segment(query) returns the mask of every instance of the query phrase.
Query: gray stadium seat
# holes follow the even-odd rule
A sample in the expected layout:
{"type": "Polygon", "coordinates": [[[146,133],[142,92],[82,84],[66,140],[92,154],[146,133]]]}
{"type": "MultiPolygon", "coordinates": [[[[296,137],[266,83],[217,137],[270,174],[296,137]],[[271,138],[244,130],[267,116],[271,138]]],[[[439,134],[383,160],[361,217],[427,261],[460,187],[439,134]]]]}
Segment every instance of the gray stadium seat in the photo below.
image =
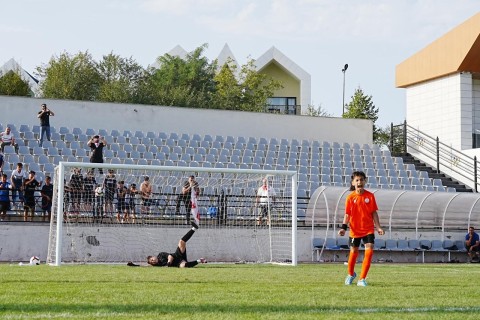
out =
{"type": "Polygon", "coordinates": [[[155,145],[151,145],[149,146],[148,147],[148,152],[150,152],[154,154],[156,154],[158,151],[158,147],[155,145]]]}
{"type": "Polygon", "coordinates": [[[62,135],[64,135],[70,133],[70,129],[67,127],[62,127],[64,126],[60,127],[58,132],[62,135]]]}
{"type": "Polygon", "coordinates": [[[397,250],[397,240],[395,239],[387,239],[385,242],[385,249],[388,250],[393,251],[397,250]]]}
{"type": "Polygon", "coordinates": [[[70,142],[69,146],[71,149],[75,149],[86,148],[90,149],[86,143],[87,142],[86,140],[84,145],[83,142],[77,141],[73,141],[71,142],[70,142]]]}
{"type": "Polygon", "coordinates": [[[374,242],[374,249],[379,250],[384,249],[386,248],[386,244],[384,239],[380,239],[376,238],[374,242]]]}
{"type": "Polygon", "coordinates": [[[405,251],[409,251],[413,250],[409,247],[409,243],[408,240],[400,239],[397,242],[397,250],[405,251]]]}
{"type": "Polygon", "coordinates": [[[128,158],[127,152],[124,150],[119,150],[117,151],[115,156],[120,159],[123,159],[128,158]]]}
{"type": "Polygon", "coordinates": [[[92,136],[96,134],[96,131],[95,130],[91,128],[87,128],[85,131],[85,133],[86,135],[91,137],[92,136]]]}

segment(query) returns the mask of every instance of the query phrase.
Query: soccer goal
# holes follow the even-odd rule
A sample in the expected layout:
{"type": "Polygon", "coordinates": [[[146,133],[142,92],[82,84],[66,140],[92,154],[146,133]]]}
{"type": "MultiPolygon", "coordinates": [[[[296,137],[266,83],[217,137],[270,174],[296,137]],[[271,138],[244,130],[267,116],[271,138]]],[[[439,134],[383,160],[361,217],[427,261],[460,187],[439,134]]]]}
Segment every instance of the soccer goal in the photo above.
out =
{"type": "Polygon", "coordinates": [[[191,207],[191,198],[195,195],[200,219],[199,229],[187,243],[187,251],[190,261],[204,256],[210,262],[251,263],[277,263],[296,265],[297,206],[296,194],[297,172],[286,171],[222,168],[188,167],[168,167],[145,165],[101,164],[60,162],[54,172],[54,193],[47,262],[58,267],[63,263],[124,263],[128,261],[145,262],[148,255],[155,255],[163,251],[174,252],[181,237],[191,226],[187,220],[191,207]],[[183,185],[192,175],[200,194],[181,197],[183,185]],[[142,194],[142,183],[151,184],[152,194],[142,194]]]}

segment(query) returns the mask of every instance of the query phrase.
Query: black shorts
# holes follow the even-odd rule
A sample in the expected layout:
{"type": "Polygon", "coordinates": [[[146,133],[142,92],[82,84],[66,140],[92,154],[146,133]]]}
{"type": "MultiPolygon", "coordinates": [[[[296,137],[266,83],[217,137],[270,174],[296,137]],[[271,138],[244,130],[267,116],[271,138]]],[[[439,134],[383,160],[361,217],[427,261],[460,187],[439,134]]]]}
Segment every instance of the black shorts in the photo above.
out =
{"type": "Polygon", "coordinates": [[[142,199],[142,205],[145,206],[152,206],[153,204],[153,200],[151,199],[142,199]]]}
{"type": "Polygon", "coordinates": [[[123,200],[124,201],[118,201],[117,204],[117,210],[120,211],[124,211],[129,208],[128,207],[127,203],[123,200]]]}
{"type": "Polygon", "coordinates": [[[81,201],[82,195],[82,191],[80,190],[74,190],[72,191],[71,192],[71,196],[72,202],[79,203],[81,201]]]}
{"type": "Polygon", "coordinates": [[[260,217],[267,217],[268,215],[268,204],[264,204],[266,205],[259,205],[260,211],[260,217]]]}
{"type": "Polygon", "coordinates": [[[105,189],[105,195],[104,193],[105,198],[105,202],[106,202],[110,203],[113,202],[115,193],[115,190],[111,189],[105,189]]]}
{"type": "Polygon", "coordinates": [[[173,258],[172,266],[179,267],[182,261],[188,262],[187,257],[186,250],[186,248],[184,253],[183,254],[178,246],[176,250],[172,255],[174,259],[173,258]]]}
{"type": "Polygon", "coordinates": [[[43,212],[46,212],[51,213],[52,204],[51,203],[47,204],[43,204],[43,202],[41,207],[43,212]]]}
{"type": "Polygon", "coordinates": [[[10,201],[0,201],[0,212],[8,212],[6,211],[10,210],[10,201]]]}
{"type": "Polygon", "coordinates": [[[96,193],[88,191],[90,192],[84,192],[83,197],[85,203],[88,204],[93,204],[95,199],[95,194],[96,193]]]}
{"type": "Polygon", "coordinates": [[[29,201],[25,200],[24,205],[24,209],[35,209],[35,201],[31,202],[33,201],[29,201]]]}
{"type": "Polygon", "coordinates": [[[350,247],[360,247],[361,241],[365,244],[369,243],[374,244],[375,235],[373,233],[371,234],[367,234],[369,235],[359,238],[353,238],[349,237],[349,243],[350,247]]]}

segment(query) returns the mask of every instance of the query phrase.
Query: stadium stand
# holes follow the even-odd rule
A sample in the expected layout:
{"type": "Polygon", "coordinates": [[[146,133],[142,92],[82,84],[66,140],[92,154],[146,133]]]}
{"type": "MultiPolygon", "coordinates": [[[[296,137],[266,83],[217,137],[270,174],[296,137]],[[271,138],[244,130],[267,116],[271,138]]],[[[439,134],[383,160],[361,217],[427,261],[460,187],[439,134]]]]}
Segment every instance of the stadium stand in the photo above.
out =
{"type": "MultiPolygon", "coordinates": [[[[126,129],[121,135],[119,130],[106,131],[102,129],[61,127],[57,130],[52,126],[52,142],[45,141],[42,149],[37,146],[38,128],[22,124],[9,124],[13,132],[20,136],[18,154],[14,148],[5,148],[6,161],[11,165],[22,160],[28,167],[34,162],[44,168],[46,160],[42,155],[48,156],[49,162],[55,164],[61,159],[82,162],[88,158],[90,152],[85,147],[85,138],[97,132],[106,137],[108,144],[105,153],[105,161],[110,162],[117,157],[123,164],[128,157],[135,160],[144,159],[149,164],[158,159],[161,166],[168,159],[170,164],[190,166],[190,162],[194,161],[193,166],[210,166],[221,161],[226,167],[247,168],[295,169],[300,173],[298,181],[302,187],[316,184],[348,187],[350,174],[354,170],[364,170],[367,174],[370,187],[411,190],[455,191],[444,187],[439,179],[431,180],[426,171],[417,171],[412,164],[404,164],[401,158],[392,156],[388,150],[383,150],[378,146],[363,145],[322,141],[275,139],[268,140],[262,137],[202,136],[195,134],[135,131],[134,134],[126,129]]],[[[50,166],[48,171],[43,174],[51,174],[50,166]]]]}
{"type": "MultiPolygon", "coordinates": [[[[81,162],[89,162],[90,151],[85,144],[89,137],[98,133],[107,139],[107,146],[104,152],[105,163],[141,164],[173,166],[284,170],[294,170],[298,172],[299,221],[304,221],[306,207],[312,193],[320,186],[349,187],[351,173],[355,170],[363,170],[368,174],[368,188],[415,190],[438,192],[453,192],[454,188],[445,188],[439,179],[431,180],[426,172],[417,170],[410,164],[404,164],[401,158],[391,156],[390,152],[376,145],[364,145],[323,141],[313,141],[281,138],[275,139],[266,139],[262,137],[232,136],[217,136],[168,132],[123,131],[86,128],[51,127],[51,141],[44,141],[43,147],[38,147],[39,130],[38,126],[29,127],[23,124],[9,125],[18,139],[18,153],[13,147],[5,149],[5,170],[9,175],[18,162],[23,162],[26,167],[37,171],[39,177],[52,176],[55,167],[60,161],[81,162]]],[[[179,182],[173,180],[161,187],[172,187],[174,191],[179,182]]],[[[236,189],[229,189],[229,196],[235,196],[236,189]]]]}

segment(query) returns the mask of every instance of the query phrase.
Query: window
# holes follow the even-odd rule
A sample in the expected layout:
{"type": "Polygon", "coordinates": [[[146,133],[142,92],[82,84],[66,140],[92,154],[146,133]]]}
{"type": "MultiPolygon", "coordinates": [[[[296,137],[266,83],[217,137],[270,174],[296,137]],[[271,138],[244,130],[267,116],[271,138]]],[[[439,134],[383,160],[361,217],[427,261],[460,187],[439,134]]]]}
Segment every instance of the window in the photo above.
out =
{"type": "Polygon", "coordinates": [[[267,111],[273,113],[297,114],[297,109],[296,98],[294,97],[273,97],[268,99],[268,102],[267,111]]]}

